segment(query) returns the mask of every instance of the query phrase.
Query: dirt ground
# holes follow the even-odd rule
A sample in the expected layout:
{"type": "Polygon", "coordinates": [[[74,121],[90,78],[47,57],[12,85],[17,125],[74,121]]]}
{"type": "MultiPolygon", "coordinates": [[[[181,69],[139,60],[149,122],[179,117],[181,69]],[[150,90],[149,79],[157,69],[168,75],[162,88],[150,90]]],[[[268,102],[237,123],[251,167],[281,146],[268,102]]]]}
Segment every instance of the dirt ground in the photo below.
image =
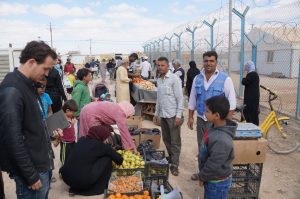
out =
{"type": "MultiPolygon", "coordinates": [[[[287,155],[278,155],[268,151],[267,157],[263,167],[263,172],[259,197],[261,199],[300,199],[300,151],[287,155]]],[[[197,171],[197,162],[196,158],[197,152],[197,146],[196,131],[189,130],[185,122],[182,127],[181,131],[182,139],[182,151],[180,159],[180,173],[178,177],[175,177],[170,174],[169,182],[173,187],[177,187],[182,191],[184,199],[199,199],[203,198],[203,188],[199,187],[197,182],[190,180],[190,176],[197,171]]],[[[56,168],[54,171],[54,176],[57,180],[57,182],[51,184],[51,188],[49,196],[50,199],[59,199],[70,198],[68,194],[68,186],[58,177],[59,159],[59,147],[55,148],[54,149],[56,157],[55,162],[56,168]]],[[[15,184],[4,172],[5,191],[7,199],[12,199],[16,198],[15,191],[15,184]]],[[[149,121],[143,121],[143,127],[154,127],[153,123],[149,121]]],[[[76,196],[72,197],[77,199],[84,198],[104,198],[102,195],[100,196],[86,197],[76,196]]],[[[113,84],[109,84],[109,87],[112,94],[114,93],[113,84]]],[[[163,143],[161,140],[161,149],[165,148],[163,143]]],[[[187,119],[187,110],[184,111],[185,117],[187,119]]]]}

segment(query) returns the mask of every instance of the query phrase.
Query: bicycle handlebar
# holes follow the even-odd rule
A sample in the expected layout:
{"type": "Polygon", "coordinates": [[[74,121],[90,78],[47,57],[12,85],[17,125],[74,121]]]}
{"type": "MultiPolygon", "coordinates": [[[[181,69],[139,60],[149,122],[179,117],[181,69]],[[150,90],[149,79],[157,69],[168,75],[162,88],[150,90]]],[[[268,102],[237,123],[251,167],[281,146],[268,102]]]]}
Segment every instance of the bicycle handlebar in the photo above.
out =
{"type": "Polygon", "coordinates": [[[268,88],[262,85],[260,85],[261,88],[267,91],[272,95],[275,97],[277,97],[277,94],[272,91],[268,88]]]}

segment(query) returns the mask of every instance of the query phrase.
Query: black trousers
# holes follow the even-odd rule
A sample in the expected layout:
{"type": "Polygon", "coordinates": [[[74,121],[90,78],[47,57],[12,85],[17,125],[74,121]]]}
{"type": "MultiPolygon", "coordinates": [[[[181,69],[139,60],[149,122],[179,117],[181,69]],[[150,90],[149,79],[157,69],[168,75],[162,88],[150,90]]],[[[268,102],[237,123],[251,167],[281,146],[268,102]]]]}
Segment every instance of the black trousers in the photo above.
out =
{"type": "Polygon", "coordinates": [[[259,124],[259,106],[254,104],[248,103],[245,108],[244,111],[245,120],[248,122],[252,123],[258,126],[259,124]]]}
{"type": "Polygon", "coordinates": [[[4,186],[4,184],[2,176],[2,172],[0,169],[0,199],[5,199],[4,186]]]}
{"type": "Polygon", "coordinates": [[[130,96],[130,103],[134,106],[137,104],[133,97],[132,97],[131,93],[133,90],[133,83],[131,82],[129,82],[129,86],[130,96]]]}
{"type": "MultiPolygon", "coordinates": [[[[107,189],[109,181],[112,171],[112,159],[109,157],[103,157],[94,163],[93,167],[87,175],[91,176],[89,182],[81,182],[81,184],[73,184],[71,183],[69,184],[70,188],[69,192],[76,193],[74,194],[88,196],[94,195],[98,195],[103,194],[105,189],[107,189]]],[[[68,179],[72,182],[73,182],[72,179],[68,179]]]]}
{"type": "Polygon", "coordinates": [[[53,113],[55,113],[61,110],[62,108],[62,97],[57,95],[50,95],[50,97],[53,103],[51,106],[53,113]]]}

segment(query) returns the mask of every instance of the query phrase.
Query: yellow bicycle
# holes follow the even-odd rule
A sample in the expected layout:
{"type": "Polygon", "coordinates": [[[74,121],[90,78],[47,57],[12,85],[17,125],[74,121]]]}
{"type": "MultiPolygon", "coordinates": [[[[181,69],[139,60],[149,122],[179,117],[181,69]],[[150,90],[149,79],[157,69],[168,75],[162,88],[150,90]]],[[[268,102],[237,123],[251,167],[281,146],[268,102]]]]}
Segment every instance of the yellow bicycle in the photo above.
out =
{"type": "MultiPolygon", "coordinates": [[[[280,154],[286,154],[291,153],[297,150],[300,146],[299,140],[300,138],[300,132],[299,128],[295,125],[290,124],[290,117],[286,116],[279,117],[273,107],[272,102],[273,101],[278,98],[277,94],[266,87],[262,85],[260,85],[261,88],[267,91],[269,95],[268,98],[268,103],[270,108],[270,112],[261,124],[260,127],[264,138],[268,140],[268,147],[274,152],[280,154]]],[[[243,109],[245,108],[245,104],[243,106],[236,109],[237,112],[240,112],[241,116],[241,122],[245,121],[243,113],[243,109]]]]}

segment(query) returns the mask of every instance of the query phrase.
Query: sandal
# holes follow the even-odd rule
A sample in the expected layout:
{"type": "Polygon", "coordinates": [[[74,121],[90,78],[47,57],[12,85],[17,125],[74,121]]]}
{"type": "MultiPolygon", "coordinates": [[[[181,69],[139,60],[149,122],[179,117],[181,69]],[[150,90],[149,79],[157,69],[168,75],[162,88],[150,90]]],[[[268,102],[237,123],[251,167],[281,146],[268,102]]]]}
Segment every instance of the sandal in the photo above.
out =
{"type": "Polygon", "coordinates": [[[172,167],[171,165],[170,170],[172,174],[172,175],[177,176],[179,175],[179,171],[177,167],[173,166],[172,167]]]}
{"type": "Polygon", "coordinates": [[[199,173],[194,173],[196,174],[192,174],[191,179],[191,180],[196,181],[200,180],[199,179],[199,173]]]}
{"type": "Polygon", "coordinates": [[[54,183],[58,180],[54,177],[51,178],[51,183],[54,183]]]}

